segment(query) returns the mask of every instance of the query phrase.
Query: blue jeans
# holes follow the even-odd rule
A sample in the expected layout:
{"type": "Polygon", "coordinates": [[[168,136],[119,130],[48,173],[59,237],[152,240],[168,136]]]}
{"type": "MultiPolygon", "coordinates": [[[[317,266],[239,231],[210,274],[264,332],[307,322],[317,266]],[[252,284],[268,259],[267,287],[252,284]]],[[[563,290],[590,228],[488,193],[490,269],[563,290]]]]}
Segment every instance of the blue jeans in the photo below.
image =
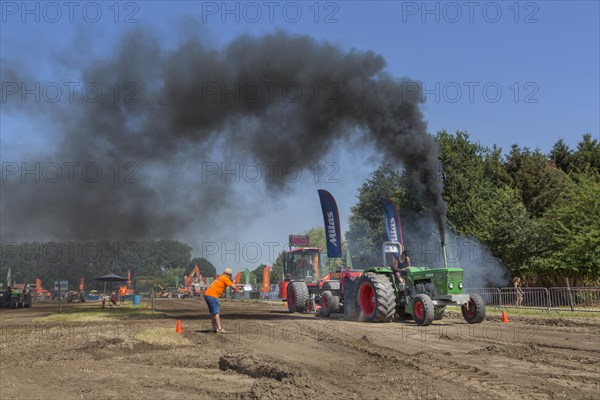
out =
{"type": "Polygon", "coordinates": [[[210,296],[205,296],[205,300],[208,306],[210,314],[219,314],[220,310],[220,303],[218,299],[214,297],[210,296]]]}

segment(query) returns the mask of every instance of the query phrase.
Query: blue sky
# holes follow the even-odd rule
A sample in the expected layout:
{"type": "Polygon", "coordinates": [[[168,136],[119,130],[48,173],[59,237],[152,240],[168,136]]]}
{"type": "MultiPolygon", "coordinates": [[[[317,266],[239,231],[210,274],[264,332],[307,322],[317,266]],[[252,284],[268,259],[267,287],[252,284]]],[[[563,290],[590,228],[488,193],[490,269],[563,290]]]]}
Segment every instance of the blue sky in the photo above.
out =
{"type": "MultiPolygon", "coordinates": [[[[279,29],[333,42],[345,49],[372,50],[387,59],[387,72],[397,77],[406,76],[424,82],[428,99],[423,108],[430,132],[464,130],[483,145],[497,144],[507,151],[513,143],[547,151],[561,137],[573,148],[583,133],[589,132],[598,139],[600,130],[600,10],[598,1],[472,2],[472,10],[462,2],[345,1],[337,2],[273,2],[272,22],[265,2],[240,2],[144,1],[119,3],[118,15],[112,2],[76,3],[71,23],[68,9],[61,3],[27,2],[32,13],[26,14],[22,2],[3,2],[0,44],[2,63],[16,60],[38,79],[48,81],[75,79],[76,67],[70,70],[59,62],[75,41],[88,43],[90,53],[99,58],[115,49],[120,35],[139,27],[153,30],[166,47],[174,46],[191,29],[218,48],[241,33],[260,35],[279,29]],[[223,13],[224,5],[234,12],[223,13]]],[[[263,220],[250,222],[236,240],[284,241],[287,235],[321,224],[315,188],[328,186],[336,196],[344,222],[355,199],[356,189],[379,162],[371,157],[356,161],[356,153],[336,148],[330,158],[339,165],[339,182],[332,184],[306,184],[312,194],[295,196],[286,203],[274,204],[263,220]],[[311,202],[310,211],[289,217],[288,207],[306,202],[311,202]],[[275,226],[280,218],[290,218],[288,226],[264,230],[265,223],[275,226]]],[[[0,155],[4,161],[26,159],[31,150],[52,145],[53,133],[31,128],[44,125],[27,115],[4,110],[2,114],[0,155]]],[[[232,264],[239,269],[245,265],[227,260],[214,262],[219,266],[232,264]]],[[[220,232],[217,241],[231,241],[231,232],[220,232]]],[[[198,244],[197,236],[185,234],[182,239],[198,244]]],[[[78,54],[83,63],[90,55],[78,54]]]]}

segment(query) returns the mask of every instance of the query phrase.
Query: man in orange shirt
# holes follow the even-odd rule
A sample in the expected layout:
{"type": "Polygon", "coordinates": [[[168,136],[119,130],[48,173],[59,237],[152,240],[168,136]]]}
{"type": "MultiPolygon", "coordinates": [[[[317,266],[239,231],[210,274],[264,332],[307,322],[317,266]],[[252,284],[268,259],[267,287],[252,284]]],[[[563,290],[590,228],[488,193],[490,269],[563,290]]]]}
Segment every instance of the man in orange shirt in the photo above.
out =
{"type": "Polygon", "coordinates": [[[224,273],[217,278],[204,293],[204,297],[210,311],[213,329],[213,332],[222,333],[226,331],[222,328],[220,318],[220,303],[218,299],[223,295],[227,287],[232,286],[236,288],[244,286],[240,284],[234,284],[232,280],[232,270],[229,268],[225,268],[224,273]]]}
{"type": "Polygon", "coordinates": [[[125,300],[127,288],[125,285],[122,285],[119,290],[120,301],[123,306],[125,300]]]}

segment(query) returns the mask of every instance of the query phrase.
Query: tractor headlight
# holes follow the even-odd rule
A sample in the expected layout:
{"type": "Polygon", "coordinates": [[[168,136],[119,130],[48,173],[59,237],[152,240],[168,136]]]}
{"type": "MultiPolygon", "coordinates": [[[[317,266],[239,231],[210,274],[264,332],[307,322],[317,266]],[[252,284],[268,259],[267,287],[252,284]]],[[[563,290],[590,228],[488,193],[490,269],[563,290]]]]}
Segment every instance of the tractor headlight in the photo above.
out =
{"type": "Polygon", "coordinates": [[[451,281],[448,285],[449,289],[453,289],[454,287],[454,283],[452,282],[451,281]]]}
{"type": "Polygon", "coordinates": [[[463,289],[464,285],[463,286],[463,282],[459,282],[458,287],[459,289],[463,289]]]}

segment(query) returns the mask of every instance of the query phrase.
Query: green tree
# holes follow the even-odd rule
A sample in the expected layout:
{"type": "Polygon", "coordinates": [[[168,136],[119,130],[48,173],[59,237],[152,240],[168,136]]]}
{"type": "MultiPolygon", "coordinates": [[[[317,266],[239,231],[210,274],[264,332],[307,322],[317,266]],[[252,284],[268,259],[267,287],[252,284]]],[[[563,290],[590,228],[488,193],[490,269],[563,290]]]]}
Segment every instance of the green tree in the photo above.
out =
{"type": "Polygon", "coordinates": [[[252,278],[253,282],[258,285],[262,285],[263,279],[263,273],[266,266],[265,264],[261,264],[253,270],[252,271],[252,278]]]}
{"type": "Polygon", "coordinates": [[[542,234],[545,239],[541,254],[533,258],[532,264],[538,273],[553,278],[555,283],[562,283],[559,277],[566,276],[572,278],[573,282],[588,282],[596,284],[600,284],[600,224],[600,180],[597,176],[580,174],[576,176],[576,180],[562,198],[558,201],[556,206],[545,214],[540,226],[542,234]]]}
{"type": "Polygon", "coordinates": [[[324,250],[326,249],[326,241],[325,230],[323,226],[315,226],[304,232],[303,235],[309,236],[310,242],[310,247],[318,247],[324,250]]]}
{"type": "Polygon", "coordinates": [[[512,187],[518,190],[524,204],[529,213],[535,217],[540,217],[547,209],[551,208],[553,204],[560,196],[568,184],[568,177],[564,171],[558,168],[543,154],[537,149],[533,152],[527,148],[522,149],[514,144],[507,158],[506,164],[506,168],[512,180],[512,187]]]}
{"type": "MultiPolygon", "coordinates": [[[[443,166],[444,180],[444,198],[448,206],[447,217],[452,227],[457,233],[477,236],[479,227],[476,221],[477,216],[485,202],[491,195],[490,191],[493,184],[486,174],[486,168],[484,161],[485,148],[471,141],[468,133],[459,131],[454,135],[441,131],[436,136],[436,140],[440,148],[440,160],[443,166]]],[[[497,159],[493,158],[486,166],[491,176],[496,176],[498,180],[504,179],[502,173],[494,169],[497,159]]]]}
{"type": "Polygon", "coordinates": [[[554,145],[549,155],[550,160],[555,166],[563,171],[563,172],[568,173],[572,172],[573,168],[573,152],[564,141],[563,139],[559,139],[554,145]]]}
{"type": "Polygon", "coordinates": [[[196,265],[198,265],[201,275],[205,277],[214,277],[217,273],[215,266],[211,262],[204,258],[200,257],[194,257],[189,263],[190,273],[196,265]]]}
{"type": "Polygon", "coordinates": [[[319,271],[319,277],[321,278],[333,270],[341,269],[346,263],[345,259],[347,246],[346,242],[342,240],[342,259],[327,259],[327,250],[325,228],[321,226],[316,226],[304,232],[303,234],[309,236],[311,247],[317,247],[321,249],[320,260],[321,269],[319,271]]]}
{"type": "Polygon", "coordinates": [[[276,283],[282,282],[283,280],[283,266],[285,254],[285,252],[280,252],[277,257],[273,265],[273,267],[271,273],[271,282],[276,283]]]}
{"type": "Polygon", "coordinates": [[[496,188],[492,187],[486,199],[478,199],[474,224],[477,228],[471,233],[489,247],[493,255],[500,259],[513,275],[527,273],[529,258],[535,254],[539,247],[542,239],[539,234],[533,221],[529,216],[516,191],[510,187],[496,188]]]}
{"type": "Polygon", "coordinates": [[[184,283],[183,278],[186,273],[186,268],[181,267],[175,268],[166,269],[164,274],[162,274],[160,281],[164,287],[169,288],[177,288],[176,283],[179,282],[182,286],[184,283]]]}
{"type": "Polygon", "coordinates": [[[414,198],[408,195],[405,189],[407,180],[388,165],[381,165],[358,190],[358,203],[352,207],[349,219],[349,229],[345,236],[352,256],[354,268],[362,268],[380,264],[381,245],[387,238],[381,203],[382,198],[391,198],[400,209],[406,206],[416,208],[414,198]]]}
{"type": "Polygon", "coordinates": [[[600,142],[592,137],[590,133],[583,134],[582,140],[577,144],[577,148],[573,155],[573,164],[577,172],[589,174],[600,174],[600,142]]]}

